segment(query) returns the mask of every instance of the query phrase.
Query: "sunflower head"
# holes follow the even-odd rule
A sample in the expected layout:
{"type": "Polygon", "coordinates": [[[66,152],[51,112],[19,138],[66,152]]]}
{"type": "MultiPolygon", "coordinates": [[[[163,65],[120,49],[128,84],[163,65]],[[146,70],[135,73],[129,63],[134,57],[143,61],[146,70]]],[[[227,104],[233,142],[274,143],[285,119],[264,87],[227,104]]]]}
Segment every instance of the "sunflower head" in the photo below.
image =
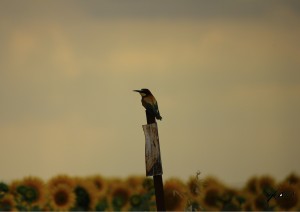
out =
{"type": "Polygon", "coordinates": [[[34,177],[25,177],[24,179],[20,181],[16,181],[12,182],[11,187],[10,185],[12,194],[16,195],[20,202],[24,202],[24,203],[29,205],[33,208],[41,208],[45,204],[46,196],[46,190],[44,182],[40,178],[34,177]]]}
{"type": "Polygon", "coordinates": [[[129,188],[126,186],[122,184],[121,184],[117,186],[116,186],[113,190],[111,194],[112,201],[112,205],[114,210],[119,210],[124,209],[124,208],[127,204],[129,201],[130,193],[131,193],[129,188]]]}
{"type": "Polygon", "coordinates": [[[293,186],[287,183],[284,183],[280,185],[277,191],[275,198],[276,202],[281,209],[286,210],[290,210],[298,204],[299,199],[297,191],[297,189],[293,186]]]}
{"type": "Polygon", "coordinates": [[[0,211],[16,211],[16,205],[13,195],[9,194],[6,194],[6,195],[0,198],[0,211]]]}
{"type": "Polygon", "coordinates": [[[57,211],[67,211],[71,209],[75,204],[75,194],[71,188],[66,185],[62,184],[61,184],[54,187],[49,190],[50,197],[49,195],[51,209],[52,208],[57,211]]]}
{"type": "Polygon", "coordinates": [[[108,186],[106,181],[102,176],[98,175],[90,177],[87,179],[94,185],[95,189],[95,191],[100,195],[98,196],[102,196],[106,194],[108,186]]]}

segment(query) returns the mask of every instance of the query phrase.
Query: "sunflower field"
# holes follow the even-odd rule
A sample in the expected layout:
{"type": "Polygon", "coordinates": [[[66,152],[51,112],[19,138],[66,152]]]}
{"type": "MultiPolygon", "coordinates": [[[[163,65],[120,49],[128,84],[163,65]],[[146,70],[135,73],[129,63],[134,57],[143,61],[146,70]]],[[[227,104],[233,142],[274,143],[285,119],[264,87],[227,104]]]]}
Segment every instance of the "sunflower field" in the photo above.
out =
{"type": "MultiPolygon", "coordinates": [[[[53,177],[46,182],[37,177],[30,176],[19,180],[15,180],[10,183],[0,182],[0,211],[156,211],[154,185],[151,177],[131,176],[126,179],[114,178],[106,178],[100,175],[84,177],[73,177],[66,175],[59,175],[53,177]]],[[[164,185],[165,204],[168,211],[182,211],[223,210],[227,211],[242,210],[248,211],[253,210],[257,211],[268,210],[300,210],[300,177],[293,173],[289,175],[281,182],[277,182],[270,176],[253,177],[246,182],[244,186],[238,189],[227,186],[216,178],[212,177],[201,178],[199,172],[195,176],[191,176],[187,182],[174,178],[165,180],[164,185]]]]}

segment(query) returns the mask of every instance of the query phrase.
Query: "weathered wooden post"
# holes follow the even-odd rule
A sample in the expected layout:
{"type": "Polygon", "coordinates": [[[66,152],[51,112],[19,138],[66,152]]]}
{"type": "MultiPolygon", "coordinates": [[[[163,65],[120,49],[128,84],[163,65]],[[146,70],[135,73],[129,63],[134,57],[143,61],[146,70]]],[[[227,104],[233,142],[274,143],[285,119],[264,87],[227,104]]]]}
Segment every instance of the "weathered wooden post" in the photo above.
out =
{"type": "Polygon", "coordinates": [[[157,211],[165,211],[164,194],[162,175],[163,174],[162,167],[161,159],[160,148],[157,123],[156,124],[155,116],[147,110],[146,111],[147,125],[143,125],[144,135],[145,133],[145,149],[146,171],[146,176],[153,176],[155,192],[156,200],[157,211]]]}

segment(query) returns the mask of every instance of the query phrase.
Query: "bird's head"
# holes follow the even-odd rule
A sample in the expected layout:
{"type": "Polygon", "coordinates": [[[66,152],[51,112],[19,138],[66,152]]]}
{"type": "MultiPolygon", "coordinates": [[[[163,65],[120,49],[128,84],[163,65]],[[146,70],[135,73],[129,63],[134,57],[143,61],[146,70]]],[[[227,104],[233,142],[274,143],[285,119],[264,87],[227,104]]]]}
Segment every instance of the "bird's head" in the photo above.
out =
{"type": "Polygon", "coordinates": [[[152,94],[149,89],[144,88],[140,90],[134,90],[132,91],[139,92],[142,97],[147,96],[152,94]]]}

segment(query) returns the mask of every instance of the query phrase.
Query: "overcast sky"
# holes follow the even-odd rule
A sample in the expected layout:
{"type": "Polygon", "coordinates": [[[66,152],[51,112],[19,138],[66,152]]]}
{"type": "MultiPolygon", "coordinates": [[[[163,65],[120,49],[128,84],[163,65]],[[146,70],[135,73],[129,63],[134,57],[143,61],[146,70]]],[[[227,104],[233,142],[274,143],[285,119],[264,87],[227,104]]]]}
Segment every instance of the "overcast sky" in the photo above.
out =
{"type": "Polygon", "coordinates": [[[132,89],[149,88],[157,98],[163,120],[158,122],[164,175],[164,179],[174,176],[185,179],[200,170],[204,176],[213,175],[228,183],[234,184],[244,182],[253,175],[269,174],[280,180],[293,171],[299,173],[300,121],[300,1],[249,1],[218,0],[202,1],[12,1],[1,0],[0,5],[0,104],[1,179],[8,180],[34,175],[47,179],[61,173],[83,176],[93,174],[124,177],[135,174],[145,174],[144,148],[145,143],[142,125],[146,123],[144,110],[140,102],[140,96],[132,89]]]}

